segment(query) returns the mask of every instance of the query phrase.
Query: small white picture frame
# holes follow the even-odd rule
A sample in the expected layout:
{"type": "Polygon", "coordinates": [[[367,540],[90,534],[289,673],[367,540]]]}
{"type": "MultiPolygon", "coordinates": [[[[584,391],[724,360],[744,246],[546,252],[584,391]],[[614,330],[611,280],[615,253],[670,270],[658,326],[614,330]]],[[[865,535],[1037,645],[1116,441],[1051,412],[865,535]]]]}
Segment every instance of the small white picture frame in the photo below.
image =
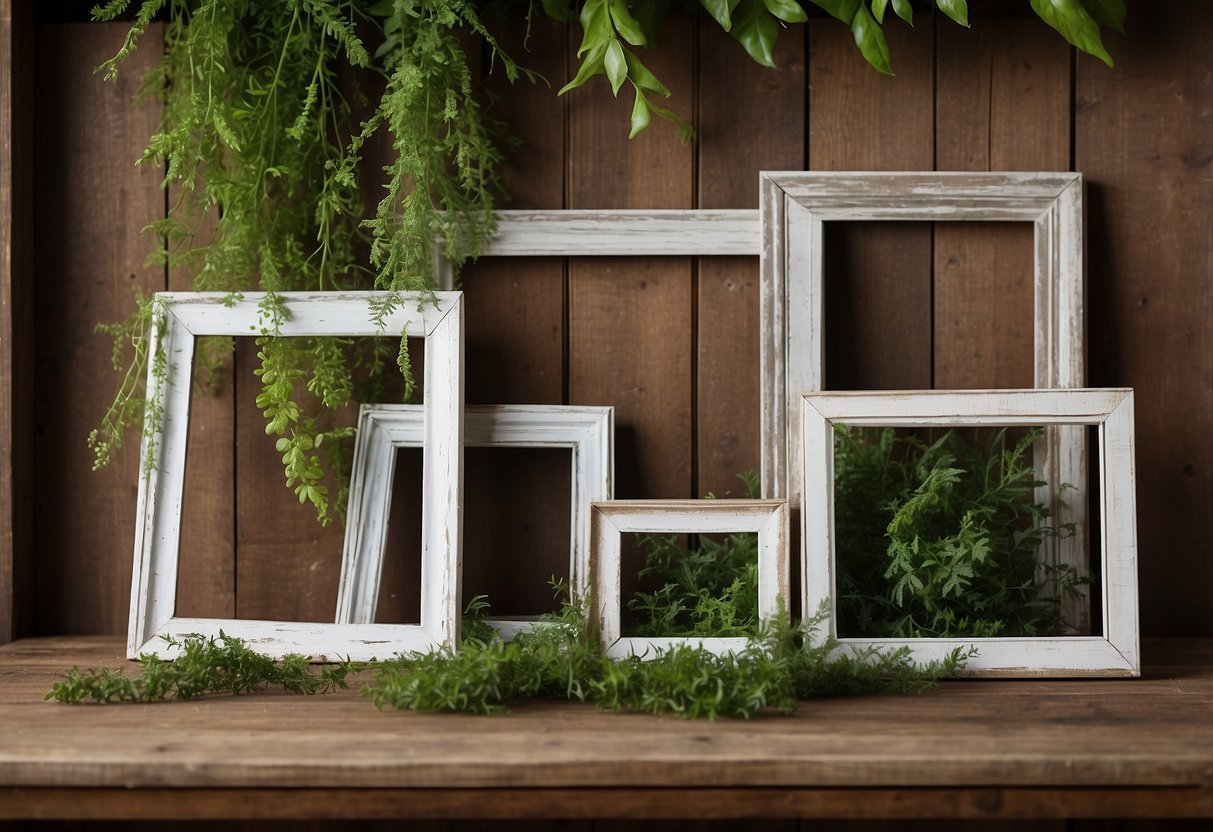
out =
{"type": "MultiPolygon", "coordinates": [[[[467,406],[464,418],[464,447],[566,448],[572,452],[569,589],[577,596],[585,594],[587,584],[588,553],[586,513],[589,502],[613,498],[613,407],[542,405],[467,406]]],[[[372,624],[375,619],[386,542],[397,447],[423,447],[425,438],[425,415],[422,407],[414,405],[365,404],[361,407],[347,515],[346,534],[336,621],[348,624],[372,624]]],[[[533,619],[491,617],[487,620],[506,640],[535,626],[533,619]]]]}
{"type": "Polygon", "coordinates": [[[462,490],[463,346],[462,293],[286,292],[277,294],[284,314],[274,328],[265,320],[265,292],[237,295],[222,293],[158,293],[155,298],[149,350],[148,396],[160,405],[149,409],[142,444],[142,458],[149,461],[139,487],[127,654],[130,659],[142,654],[173,655],[160,636],[218,636],[220,631],[244,639],[259,652],[278,658],[289,653],[301,653],[316,661],[361,660],[442,646],[454,647],[458,641],[461,606],[459,591],[462,527],[460,498],[462,490]],[[425,415],[421,623],[417,625],[340,624],[175,617],[175,606],[194,345],[197,335],[258,336],[271,329],[280,337],[333,336],[406,336],[426,338],[423,411],[425,415]],[[154,366],[161,355],[165,372],[158,381],[154,366]]]}
{"type": "Polygon", "coordinates": [[[629,533],[666,534],[720,534],[748,532],[758,533],[758,606],[760,621],[788,616],[789,536],[787,501],[778,500],[726,499],[694,500],[624,500],[592,503],[589,514],[590,556],[590,624],[609,656],[650,658],[679,644],[697,645],[719,656],[746,648],[747,638],[643,637],[622,637],[621,563],[623,534],[629,533]]]}
{"type": "Polygon", "coordinates": [[[802,439],[805,492],[802,514],[802,610],[815,611],[829,605],[829,617],[809,633],[813,644],[837,635],[834,534],[834,429],[836,425],[879,427],[1096,426],[1098,435],[1099,459],[1098,505],[1101,544],[1099,585],[1102,590],[1102,635],[1011,638],[839,639],[840,648],[908,648],[916,661],[939,660],[956,648],[978,648],[963,670],[963,675],[1010,677],[1140,676],[1135,497],[1133,395],[1131,389],[1068,389],[1064,390],[1011,390],[811,393],[802,394],[802,439]]]}

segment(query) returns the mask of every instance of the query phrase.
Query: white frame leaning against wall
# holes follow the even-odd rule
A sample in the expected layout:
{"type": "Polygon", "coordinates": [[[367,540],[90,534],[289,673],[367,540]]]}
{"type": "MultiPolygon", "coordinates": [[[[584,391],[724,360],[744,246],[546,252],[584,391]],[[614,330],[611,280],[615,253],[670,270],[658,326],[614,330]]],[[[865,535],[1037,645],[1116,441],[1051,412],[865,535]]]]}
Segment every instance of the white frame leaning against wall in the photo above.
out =
{"type": "Polygon", "coordinates": [[[812,643],[837,635],[834,532],[834,426],[839,425],[878,427],[1071,426],[1086,435],[1087,426],[1098,427],[1099,468],[1100,568],[1097,584],[1102,590],[1102,635],[1017,638],[839,639],[839,649],[877,647],[891,649],[906,646],[917,661],[939,660],[955,649],[978,648],[961,673],[978,676],[1140,676],[1135,495],[1133,392],[1128,389],[1071,389],[1063,390],[1019,390],[803,393],[801,429],[805,496],[802,512],[802,610],[828,609],[828,619],[808,632],[812,643]]]}
{"type": "MultiPolygon", "coordinates": [[[[569,589],[578,597],[587,591],[588,557],[588,525],[585,518],[589,502],[613,498],[613,407],[545,405],[466,406],[464,421],[464,447],[564,448],[571,450],[571,488],[569,589]]],[[[375,618],[386,543],[397,448],[424,446],[425,422],[422,406],[373,404],[361,406],[348,505],[346,535],[337,610],[338,623],[371,624],[375,618]]],[[[486,621],[507,639],[534,626],[533,619],[491,617],[486,621]]]]}
{"type": "Polygon", "coordinates": [[[160,405],[150,409],[140,457],[147,462],[139,487],[127,652],[130,659],[146,652],[167,657],[174,653],[159,637],[198,634],[217,638],[220,631],[247,640],[260,652],[276,657],[298,652],[318,661],[369,658],[457,644],[461,609],[459,578],[462,533],[463,293],[287,292],[277,294],[285,317],[267,325],[264,292],[239,295],[220,293],[158,293],[155,298],[149,350],[148,397],[160,405]],[[425,337],[425,417],[421,623],[417,625],[342,624],[175,617],[175,604],[195,336],[257,336],[271,332],[280,337],[335,336],[425,337]],[[376,310],[375,305],[390,302],[389,308],[376,310]],[[162,355],[162,374],[155,367],[162,355]]]}

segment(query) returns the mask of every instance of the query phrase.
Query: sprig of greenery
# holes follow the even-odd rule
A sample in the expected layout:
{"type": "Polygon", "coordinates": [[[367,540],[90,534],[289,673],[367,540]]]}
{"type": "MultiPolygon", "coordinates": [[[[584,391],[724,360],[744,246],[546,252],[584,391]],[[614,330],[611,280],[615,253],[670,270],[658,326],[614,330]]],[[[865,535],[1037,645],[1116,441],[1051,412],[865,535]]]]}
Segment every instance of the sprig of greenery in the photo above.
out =
{"type": "Polygon", "coordinates": [[[194,635],[179,640],[165,636],[165,642],[179,651],[175,658],[168,660],[149,655],[140,656],[141,671],[130,677],[121,669],[71,669],[63,680],[55,683],[44,699],[66,704],[129,702],[151,702],[169,699],[188,699],[217,694],[240,695],[277,687],[288,693],[312,695],[347,688],[347,676],[361,669],[360,665],[348,662],[323,665],[313,674],[306,656],[291,654],[277,662],[249,648],[244,641],[221,632],[218,640],[194,635]]]}
{"type": "Polygon", "coordinates": [[[840,630],[849,635],[895,638],[1021,636],[1064,633],[1067,625],[1061,610],[1061,594],[1079,596],[1079,587],[1088,582],[1071,567],[1050,567],[1040,561],[1040,547],[1044,539],[1074,532],[1049,526],[1047,508],[1034,502],[1034,489],[1042,485],[1030,462],[1031,449],[1041,432],[1029,431],[1013,441],[1005,430],[996,431],[986,444],[969,442],[950,430],[931,443],[890,429],[856,429],[840,426],[835,431],[835,499],[836,561],[840,630]],[[1047,594],[1047,586],[1054,586],[1058,594],[1047,594]]]}
{"type": "MultiPolygon", "coordinates": [[[[581,86],[596,76],[605,75],[616,98],[626,81],[634,90],[630,137],[634,137],[649,125],[653,113],[673,123],[684,140],[691,134],[691,127],[668,108],[653,103],[653,96],[670,97],[670,91],[640,60],[633,49],[654,46],[659,25],[669,11],[670,3],[647,0],[584,0],[577,16],[584,35],[576,56],[582,61],[573,79],[560,90],[561,94],[581,86]]],[[[791,24],[806,22],[807,15],[802,4],[793,0],[699,0],[699,4],[758,64],[775,69],[775,45],[781,31],[791,24]]],[[[1102,44],[1101,26],[1123,33],[1126,13],[1124,0],[1029,0],[1032,10],[1072,45],[1112,66],[1113,60],[1102,44]]],[[[907,24],[914,25],[911,0],[809,0],[850,29],[858,49],[867,62],[882,73],[893,75],[890,50],[882,27],[889,8],[907,24]]],[[[967,0],[934,0],[935,7],[955,23],[969,27],[967,0]]],[[[574,15],[568,1],[544,0],[543,7],[552,18],[565,21],[574,15]]]]}

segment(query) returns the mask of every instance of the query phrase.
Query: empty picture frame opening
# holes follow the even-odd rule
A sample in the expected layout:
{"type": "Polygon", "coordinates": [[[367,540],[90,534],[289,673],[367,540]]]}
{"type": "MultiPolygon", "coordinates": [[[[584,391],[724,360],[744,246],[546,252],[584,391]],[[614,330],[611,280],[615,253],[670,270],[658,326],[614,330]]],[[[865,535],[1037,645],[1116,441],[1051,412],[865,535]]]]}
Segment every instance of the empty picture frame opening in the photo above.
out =
{"type": "MultiPolygon", "coordinates": [[[[561,603],[549,583],[553,579],[569,586],[569,562],[571,479],[571,449],[560,448],[465,447],[463,598],[465,606],[478,596],[485,596],[491,618],[533,619],[559,609],[561,603]]],[[[420,573],[420,520],[421,452],[420,448],[397,447],[391,509],[375,621],[379,623],[416,623],[419,612],[417,590],[420,573]]]]}
{"type": "MultiPolygon", "coordinates": [[[[1103,635],[1099,614],[1099,560],[1086,551],[1082,564],[1055,564],[1049,554],[1058,541],[1078,535],[1078,530],[1051,517],[1050,506],[1088,493],[1087,483],[1052,483],[1034,463],[1033,446],[1045,439],[1045,426],[911,427],[836,424],[833,445],[833,568],[838,636],[874,639],[953,638],[1005,638],[1103,635]]],[[[1085,539],[1098,539],[1097,516],[1085,539]]],[[[1097,429],[1086,427],[1089,437],[1097,440],[1097,429]]]]}

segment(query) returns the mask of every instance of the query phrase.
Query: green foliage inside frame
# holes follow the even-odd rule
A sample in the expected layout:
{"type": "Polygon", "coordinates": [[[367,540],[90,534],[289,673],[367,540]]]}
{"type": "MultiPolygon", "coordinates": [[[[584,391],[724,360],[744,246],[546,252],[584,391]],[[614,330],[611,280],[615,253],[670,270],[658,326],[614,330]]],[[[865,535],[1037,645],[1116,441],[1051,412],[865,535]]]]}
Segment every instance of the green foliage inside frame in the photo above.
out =
{"type": "Polygon", "coordinates": [[[891,429],[835,427],[835,560],[839,631],[844,636],[902,638],[1064,635],[1068,626],[1062,612],[1062,597],[1082,598],[1087,579],[1070,566],[1055,566],[1041,562],[1041,545],[1047,538],[1073,534],[1073,528],[1052,528],[1047,507],[1035,503],[1034,488],[1044,485],[1031,465],[1031,448],[1042,432],[1038,428],[1013,439],[1006,430],[998,430],[984,442],[967,440],[951,429],[931,442],[891,429]]]}
{"type": "MultiPolygon", "coordinates": [[[[147,229],[163,243],[154,257],[178,271],[193,274],[192,290],[235,292],[258,289],[270,293],[259,350],[261,390],[256,400],[283,460],[286,485],[325,522],[345,504],[340,495],[331,496],[321,452],[338,471],[348,430],[333,425],[333,409],[373,398],[393,360],[412,390],[407,349],[316,340],[275,338],[276,292],[376,287],[396,291],[432,291],[431,247],[437,239],[455,264],[477,255],[492,232],[493,209],[503,193],[497,171],[506,134],[483,111],[465,49],[469,40],[483,44],[492,65],[512,80],[531,76],[498,47],[488,25],[543,13],[558,20],[578,19],[583,29],[579,68],[562,93],[604,74],[615,93],[632,84],[631,136],[646,128],[653,113],[688,129],[673,111],[655,102],[671,93],[640,59],[636,49],[657,49],[657,29],[673,7],[702,8],[760,64],[774,66],[774,44],[781,30],[808,17],[796,0],[579,0],[532,0],[481,4],[459,0],[140,0],[123,48],[99,69],[112,78],[154,20],[166,19],[163,57],[143,88],[164,101],[160,129],[152,136],[140,162],[164,166],[171,210],[147,229]],[[379,171],[364,170],[368,147],[381,133],[391,145],[390,161],[379,171]],[[374,209],[366,211],[363,185],[372,180],[380,197],[374,209]]],[[[128,321],[100,327],[114,339],[115,366],[121,375],[113,403],[89,438],[97,467],[105,466],[149,405],[142,396],[152,304],[141,299],[128,321]]],[[[1100,39],[1101,27],[1123,30],[1124,0],[1030,0],[1033,10],[1076,47],[1111,63],[1100,39]]],[[[908,23],[914,18],[909,0],[811,0],[851,29],[862,55],[882,73],[892,69],[882,26],[888,8],[908,23]]],[[[967,26],[966,0],[934,0],[934,8],[967,26]]],[[[125,15],[133,0],[111,0],[93,11],[98,21],[125,15]]],[[[226,361],[231,341],[206,341],[211,367],[226,361]]]]}

